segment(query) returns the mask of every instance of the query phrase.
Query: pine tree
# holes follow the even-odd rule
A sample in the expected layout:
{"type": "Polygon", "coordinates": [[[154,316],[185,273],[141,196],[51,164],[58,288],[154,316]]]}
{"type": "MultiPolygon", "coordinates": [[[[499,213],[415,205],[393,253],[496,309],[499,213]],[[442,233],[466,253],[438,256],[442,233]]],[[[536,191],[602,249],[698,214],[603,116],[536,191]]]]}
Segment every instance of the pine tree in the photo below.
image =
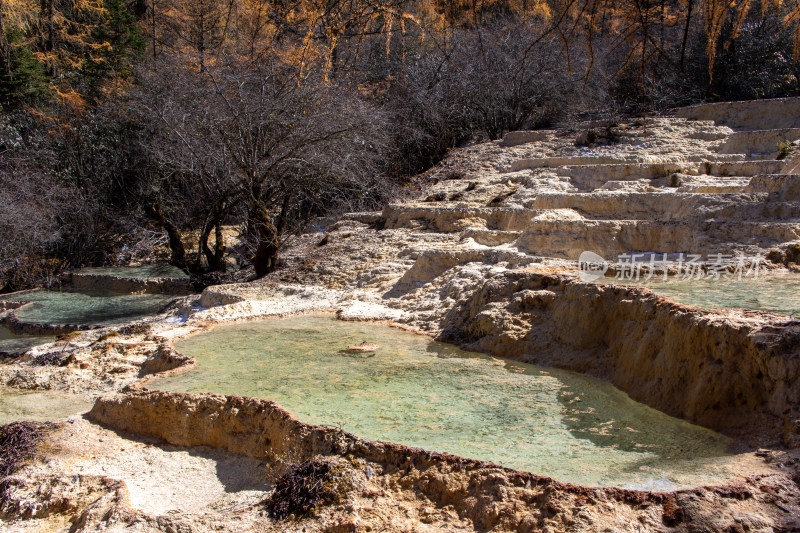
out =
{"type": "Polygon", "coordinates": [[[145,49],[145,39],[136,23],[135,17],[121,0],[107,0],[105,6],[105,14],[101,23],[97,24],[91,34],[92,47],[87,50],[81,70],[82,75],[86,76],[91,96],[97,97],[104,88],[108,88],[109,81],[112,87],[128,80],[132,74],[131,64],[133,59],[145,49]]]}
{"type": "Polygon", "coordinates": [[[52,93],[49,83],[45,65],[38,61],[28,47],[19,44],[21,37],[18,31],[6,33],[3,40],[7,47],[4,53],[5,58],[0,64],[0,105],[5,109],[13,108],[22,105],[27,104],[52,93]]]}

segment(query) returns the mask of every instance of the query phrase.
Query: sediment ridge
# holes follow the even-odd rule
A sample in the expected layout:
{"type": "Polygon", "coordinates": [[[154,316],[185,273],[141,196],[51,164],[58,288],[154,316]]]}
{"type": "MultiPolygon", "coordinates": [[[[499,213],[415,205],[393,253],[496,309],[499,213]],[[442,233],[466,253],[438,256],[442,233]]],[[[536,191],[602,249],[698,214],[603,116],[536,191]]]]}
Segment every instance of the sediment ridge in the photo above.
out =
{"type": "Polygon", "coordinates": [[[295,419],[273,402],[258,399],[210,394],[186,394],[144,390],[128,390],[118,395],[98,399],[88,416],[93,421],[116,429],[159,438],[171,444],[188,447],[211,446],[242,455],[261,458],[299,453],[299,459],[322,455],[348,456],[361,469],[369,467],[377,478],[374,482],[386,490],[412,490],[423,495],[436,506],[452,506],[459,515],[470,519],[476,528],[521,532],[543,527],[568,527],[594,513],[605,513],[611,522],[633,515],[646,527],[676,526],[688,519],[696,523],[704,521],[713,527],[724,527],[736,523],[732,518],[704,512],[691,502],[698,497],[715,500],[718,514],[725,508],[736,508],[744,499],[776,519],[776,524],[784,521],[781,511],[763,500],[765,490],[786,498],[791,487],[782,476],[759,476],[733,486],[701,488],[667,494],[608,488],[581,487],[483,462],[391,443],[368,441],[334,428],[309,425],[295,419]]]}

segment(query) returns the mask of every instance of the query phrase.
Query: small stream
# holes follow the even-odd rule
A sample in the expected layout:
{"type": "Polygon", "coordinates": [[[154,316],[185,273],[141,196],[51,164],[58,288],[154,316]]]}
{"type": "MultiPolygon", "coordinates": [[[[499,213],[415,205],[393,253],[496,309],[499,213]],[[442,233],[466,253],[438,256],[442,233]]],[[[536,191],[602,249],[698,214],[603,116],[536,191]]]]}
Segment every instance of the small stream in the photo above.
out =
{"type": "Polygon", "coordinates": [[[125,278],[144,279],[173,278],[188,278],[189,276],[182,270],[176,267],[169,265],[147,265],[149,266],[127,267],[89,267],[73,272],[76,274],[85,274],[100,275],[117,276],[125,278]]]}

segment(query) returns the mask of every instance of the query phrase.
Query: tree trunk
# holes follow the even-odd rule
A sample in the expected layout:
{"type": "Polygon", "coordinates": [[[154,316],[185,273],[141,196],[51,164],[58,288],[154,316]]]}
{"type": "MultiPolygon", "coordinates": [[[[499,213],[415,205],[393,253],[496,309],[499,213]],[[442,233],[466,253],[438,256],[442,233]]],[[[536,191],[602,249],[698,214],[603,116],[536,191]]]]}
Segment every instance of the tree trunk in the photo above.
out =
{"type": "Polygon", "coordinates": [[[214,260],[215,268],[222,272],[226,272],[226,265],[224,261],[224,255],[225,249],[224,240],[221,223],[219,221],[215,227],[215,239],[214,260]]]}
{"type": "Polygon", "coordinates": [[[151,12],[151,22],[152,42],[152,46],[153,68],[157,70],[157,64],[155,60],[157,59],[157,33],[156,10],[156,0],[152,0],[150,8],[151,12]]]}
{"type": "Polygon", "coordinates": [[[186,252],[182,240],[180,232],[176,226],[166,219],[162,212],[159,204],[155,204],[150,211],[151,215],[162,228],[166,231],[168,235],[171,254],[170,264],[191,273],[192,270],[186,259],[186,252]]]}
{"type": "Polygon", "coordinates": [[[685,57],[691,21],[692,17],[692,13],[694,5],[694,0],[689,0],[685,23],[683,33],[680,56],[680,67],[683,71],[685,61],[685,57]]]}
{"type": "Polygon", "coordinates": [[[134,0],[133,5],[133,11],[137,21],[141,21],[145,20],[148,8],[147,0],[134,0]]]}
{"type": "Polygon", "coordinates": [[[199,23],[200,24],[199,31],[199,38],[198,45],[200,68],[201,73],[205,71],[205,14],[205,3],[201,1],[200,6],[200,10],[201,8],[199,23]]]}
{"type": "Polygon", "coordinates": [[[207,224],[202,231],[199,243],[198,258],[198,264],[204,255],[207,265],[207,270],[213,272],[215,271],[226,272],[226,266],[223,260],[224,254],[224,242],[219,219],[215,219],[207,224]],[[212,228],[215,232],[215,244],[213,252],[209,246],[208,242],[212,228]],[[200,252],[202,249],[202,257],[200,252]]]}
{"type": "Polygon", "coordinates": [[[276,267],[279,248],[278,233],[277,229],[273,224],[266,209],[263,206],[259,205],[253,208],[251,212],[251,220],[256,226],[258,241],[256,252],[251,260],[255,270],[256,276],[259,278],[273,271],[276,267]]]}
{"type": "Polygon", "coordinates": [[[45,18],[46,35],[44,45],[44,50],[49,52],[54,50],[55,44],[54,12],[54,0],[42,0],[42,13],[45,18]]]}
{"type": "Polygon", "coordinates": [[[259,201],[251,210],[251,222],[255,224],[257,230],[258,242],[256,253],[251,260],[259,278],[275,270],[277,263],[280,246],[280,236],[284,232],[293,194],[287,193],[283,200],[283,204],[277,220],[277,224],[273,224],[265,207],[259,201]]]}
{"type": "MultiPolygon", "coordinates": [[[[40,5],[40,18],[42,22],[43,31],[42,38],[42,48],[46,54],[52,53],[55,48],[55,28],[54,21],[55,9],[54,0],[41,0],[40,5]]],[[[56,65],[52,58],[48,58],[48,63],[49,74],[55,78],[58,74],[56,65]]]]}
{"type": "Polygon", "coordinates": [[[202,229],[199,237],[195,260],[198,264],[202,265],[204,257],[205,257],[208,269],[208,271],[212,270],[212,265],[213,255],[208,246],[208,241],[211,231],[214,226],[214,221],[206,221],[202,229]]]}

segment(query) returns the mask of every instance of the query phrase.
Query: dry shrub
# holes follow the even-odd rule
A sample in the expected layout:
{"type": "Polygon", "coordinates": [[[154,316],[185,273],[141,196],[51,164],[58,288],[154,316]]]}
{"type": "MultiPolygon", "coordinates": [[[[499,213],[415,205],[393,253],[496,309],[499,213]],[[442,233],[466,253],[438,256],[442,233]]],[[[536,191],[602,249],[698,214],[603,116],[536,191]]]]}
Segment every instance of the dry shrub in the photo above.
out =
{"type": "Polygon", "coordinates": [[[337,503],[343,499],[353,486],[351,476],[343,464],[334,460],[320,457],[315,457],[300,463],[294,463],[290,465],[285,473],[276,480],[274,491],[266,502],[267,509],[272,519],[283,520],[291,516],[299,518],[317,511],[320,507],[337,503]]]}
{"type": "Polygon", "coordinates": [[[0,426],[0,477],[4,477],[13,473],[26,461],[32,458],[35,447],[41,439],[45,425],[27,422],[16,422],[0,426]]]}
{"type": "Polygon", "coordinates": [[[71,354],[64,354],[63,351],[52,351],[36,356],[30,363],[35,366],[66,366],[71,358],[71,354]]]}
{"type": "Polygon", "coordinates": [[[151,332],[152,328],[151,324],[134,324],[132,325],[124,326],[118,329],[118,333],[121,335],[145,335],[151,332]]]}

